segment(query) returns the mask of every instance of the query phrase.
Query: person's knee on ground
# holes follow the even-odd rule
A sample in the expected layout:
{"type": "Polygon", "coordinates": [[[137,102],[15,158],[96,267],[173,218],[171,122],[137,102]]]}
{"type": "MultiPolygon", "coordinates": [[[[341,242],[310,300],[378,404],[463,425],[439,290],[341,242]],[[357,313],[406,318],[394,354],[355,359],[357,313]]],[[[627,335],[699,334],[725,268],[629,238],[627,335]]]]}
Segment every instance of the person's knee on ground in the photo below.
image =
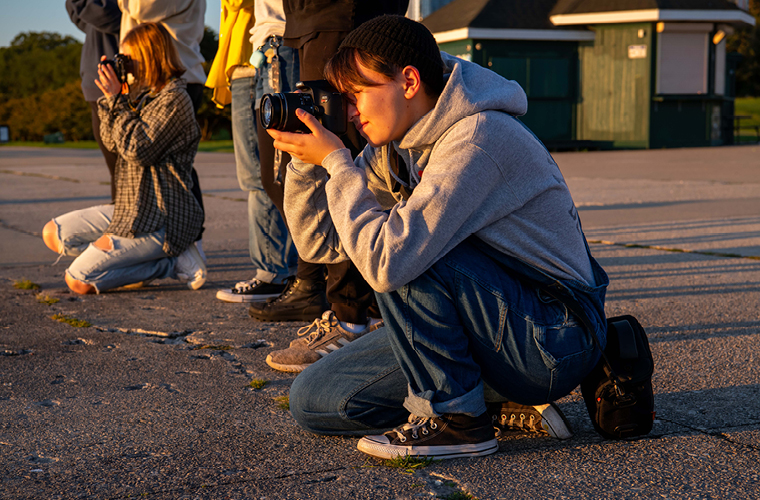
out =
{"type": "Polygon", "coordinates": [[[65,281],[70,290],[78,294],[84,295],[85,294],[92,294],[97,293],[97,289],[92,285],[85,283],[70,276],[70,275],[67,271],[65,274],[65,281]]]}
{"type": "Polygon", "coordinates": [[[44,242],[48,248],[55,252],[59,254],[63,252],[63,245],[58,236],[58,227],[54,220],[50,220],[44,227],[42,231],[42,237],[44,242]]]}

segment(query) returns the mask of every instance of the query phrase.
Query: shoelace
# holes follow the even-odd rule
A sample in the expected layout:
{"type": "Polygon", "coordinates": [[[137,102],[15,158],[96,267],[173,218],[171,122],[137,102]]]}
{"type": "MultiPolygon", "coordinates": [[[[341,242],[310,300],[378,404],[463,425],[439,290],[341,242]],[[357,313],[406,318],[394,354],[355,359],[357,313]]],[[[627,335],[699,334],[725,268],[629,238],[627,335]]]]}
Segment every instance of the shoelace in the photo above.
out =
{"type": "Polygon", "coordinates": [[[269,300],[273,302],[278,302],[283,300],[292,294],[295,290],[299,281],[298,278],[289,278],[287,281],[286,287],[280,295],[276,298],[269,300]]]}
{"type": "MultiPolygon", "coordinates": [[[[538,421],[535,415],[531,414],[526,417],[525,413],[520,413],[519,415],[515,413],[507,414],[502,412],[500,422],[503,427],[521,430],[529,430],[534,432],[538,432],[542,430],[537,427],[538,421]]],[[[493,420],[498,419],[494,415],[493,420]]]]}
{"type": "Polygon", "coordinates": [[[406,435],[410,430],[412,439],[418,439],[419,435],[417,431],[419,430],[422,435],[427,436],[429,433],[428,426],[431,430],[435,430],[438,428],[438,424],[431,418],[427,417],[421,417],[413,415],[410,415],[407,423],[393,430],[401,443],[408,441],[406,435]]]}
{"type": "Polygon", "coordinates": [[[308,346],[312,344],[324,335],[324,333],[329,333],[333,328],[339,324],[337,319],[334,314],[330,314],[325,318],[321,317],[314,320],[310,325],[300,328],[297,332],[299,336],[304,336],[308,334],[307,342],[308,346]]]}
{"type": "Polygon", "coordinates": [[[255,279],[250,280],[238,282],[235,286],[232,291],[234,293],[241,294],[251,290],[259,284],[261,280],[255,279]]]}

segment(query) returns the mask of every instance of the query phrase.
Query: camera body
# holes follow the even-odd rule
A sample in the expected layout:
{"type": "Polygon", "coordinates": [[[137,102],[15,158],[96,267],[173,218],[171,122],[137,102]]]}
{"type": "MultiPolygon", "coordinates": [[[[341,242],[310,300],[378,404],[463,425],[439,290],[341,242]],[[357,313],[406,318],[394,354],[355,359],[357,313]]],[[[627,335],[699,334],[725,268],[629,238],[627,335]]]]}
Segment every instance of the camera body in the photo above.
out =
{"type": "Polygon", "coordinates": [[[265,128],[289,132],[299,132],[310,133],[308,127],[298,119],[295,113],[298,108],[302,109],[315,116],[325,128],[337,135],[345,133],[347,126],[347,110],[344,97],[325,80],[314,80],[296,83],[296,87],[301,92],[266,94],[261,98],[259,124],[265,128]]]}
{"type": "Polygon", "coordinates": [[[107,59],[100,62],[101,65],[110,65],[113,69],[118,79],[122,84],[127,82],[127,74],[132,72],[131,65],[131,61],[129,57],[120,53],[115,55],[113,59],[107,59]]]}

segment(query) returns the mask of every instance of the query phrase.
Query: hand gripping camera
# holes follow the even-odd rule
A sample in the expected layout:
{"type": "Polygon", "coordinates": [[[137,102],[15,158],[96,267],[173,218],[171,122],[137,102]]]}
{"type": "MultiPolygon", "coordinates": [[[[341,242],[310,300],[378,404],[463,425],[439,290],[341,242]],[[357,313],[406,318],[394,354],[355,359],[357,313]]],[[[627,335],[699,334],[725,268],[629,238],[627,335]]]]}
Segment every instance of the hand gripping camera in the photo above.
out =
{"type": "Polygon", "coordinates": [[[263,95],[261,100],[259,122],[265,129],[272,129],[289,132],[299,132],[310,133],[308,127],[298,119],[295,113],[298,108],[302,109],[315,116],[325,128],[337,135],[345,133],[347,125],[347,114],[343,96],[323,79],[310,81],[299,82],[295,85],[300,92],[268,94],[263,95]]]}
{"type": "Polygon", "coordinates": [[[100,65],[110,65],[113,69],[118,79],[122,84],[127,82],[127,74],[132,72],[131,63],[129,56],[122,54],[116,54],[113,59],[107,59],[100,62],[100,65]]]}

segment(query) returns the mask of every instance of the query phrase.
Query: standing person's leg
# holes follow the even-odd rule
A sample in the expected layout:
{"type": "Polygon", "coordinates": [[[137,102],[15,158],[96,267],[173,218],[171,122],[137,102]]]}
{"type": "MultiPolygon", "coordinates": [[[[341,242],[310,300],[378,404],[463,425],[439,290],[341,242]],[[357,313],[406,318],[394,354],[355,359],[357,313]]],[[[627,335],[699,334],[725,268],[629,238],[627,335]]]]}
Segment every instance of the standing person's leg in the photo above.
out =
{"type": "Polygon", "coordinates": [[[97,102],[91,100],[89,103],[91,110],[91,118],[93,134],[96,141],[106,162],[107,167],[110,175],[111,197],[111,201],[114,202],[116,197],[115,168],[118,156],[117,154],[106,149],[102,141],[100,133],[100,121],[98,111],[97,102]]]}
{"type": "Polygon", "coordinates": [[[256,97],[257,78],[253,76],[236,77],[237,68],[233,74],[231,83],[232,105],[232,129],[238,181],[242,190],[248,191],[248,214],[249,254],[255,271],[253,279],[239,282],[230,290],[220,290],[217,294],[218,299],[229,302],[246,302],[261,301],[271,297],[277,297],[285,288],[284,282],[295,272],[296,251],[283,218],[264,188],[262,179],[263,173],[262,165],[267,165],[267,158],[262,154],[259,162],[259,144],[255,116],[253,108],[256,97]]]}
{"type": "MultiPolygon", "coordinates": [[[[377,325],[372,323],[367,316],[368,309],[374,305],[374,293],[354,265],[350,262],[327,265],[326,300],[330,305],[330,310],[326,311],[308,328],[298,333],[308,337],[295,340],[287,349],[272,352],[267,358],[267,363],[279,371],[298,372],[329,353],[373,330],[377,325]]],[[[324,65],[336,51],[347,32],[322,32],[304,43],[299,49],[301,81],[324,79],[323,73],[324,65]]],[[[268,304],[252,305],[250,315],[257,319],[275,321],[280,317],[279,311],[288,307],[287,302],[295,302],[283,298],[288,292],[292,298],[297,294],[287,289],[281,297],[268,304]]],[[[303,288],[303,295],[313,294],[323,285],[300,278],[307,275],[316,278],[317,268],[300,259],[294,288],[297,293],[303,288]]],[[[352,137],[341,137],[354,156],[361,152],[361,146],[353,141],[361,139],[355,132],[352,137]]],[[[309,304],[316,310],[316,303],[309,304]]]]}
{"type": "MultiPolygon", "coordinates": [[[[192,84],[188,83],[186,89],[192,101],[195,115],[197,115],[202,99],[204,84],[194,83],[192,84]]],[[[205,212],[202,194],[196,169],[193,166],[191,173],[191,177],[193,184],[191,191],[198,202],[201,208],[204,212],[204,220],[205,218],[205,212]]],[[[205,227],[202,226],[196,241],[201,241],[205,227]]],[[[202,248],[199,246],[201,253],[205,261],[205,256],[202,252],[202,248]]]]}
{"type": "MultiPolygon", "coordinates": [[[[312,321],[329,308],[325,292],[324,269],[322,265],[310,264],[299,258],[296,265],[295,278],[289,281],[284,291],[275,299],[264,302],[252,302],[249,311],[250,316],[260,321],[312,321]]],[[[283,214],[284,177],[289,159],[289,155],[282,153],[279,165],[275,163],[276,157],[272,137],[261,127],[258,132],[261,161],[261,178],[263,186],[278,209],[283,214]]],[[[286,92],[295,90],[295,85],[299,78],[300,72],[298,50],[280,44],[278,51],[280,63],[280,75],[281,91],[286,92]]],[[[272,79],[270,75],[273,67],[266,61],[259,70],[258,97],[259,101],[264,94],[278,92],[271,85],[272,79]]]]}
{"type": "Polygon", "coordinates": [[[491,418],[487,415],[483,392],[484,382],[507,399],[528,405],[545,404],[569,393],[593,367],[599,357],[590,338],[563,305],[522,284],[470,244],[463,242],[419,277],[396,291],[377,296],[393,351],[408,382],[408,394],[403,405],[413,416],[408,424],[382,436],[368,436],[360,441],[359,449],[375,456],[388,457],[398,454],[427,455],[447,458],[485,454],[495,451],[491,418]]]}

